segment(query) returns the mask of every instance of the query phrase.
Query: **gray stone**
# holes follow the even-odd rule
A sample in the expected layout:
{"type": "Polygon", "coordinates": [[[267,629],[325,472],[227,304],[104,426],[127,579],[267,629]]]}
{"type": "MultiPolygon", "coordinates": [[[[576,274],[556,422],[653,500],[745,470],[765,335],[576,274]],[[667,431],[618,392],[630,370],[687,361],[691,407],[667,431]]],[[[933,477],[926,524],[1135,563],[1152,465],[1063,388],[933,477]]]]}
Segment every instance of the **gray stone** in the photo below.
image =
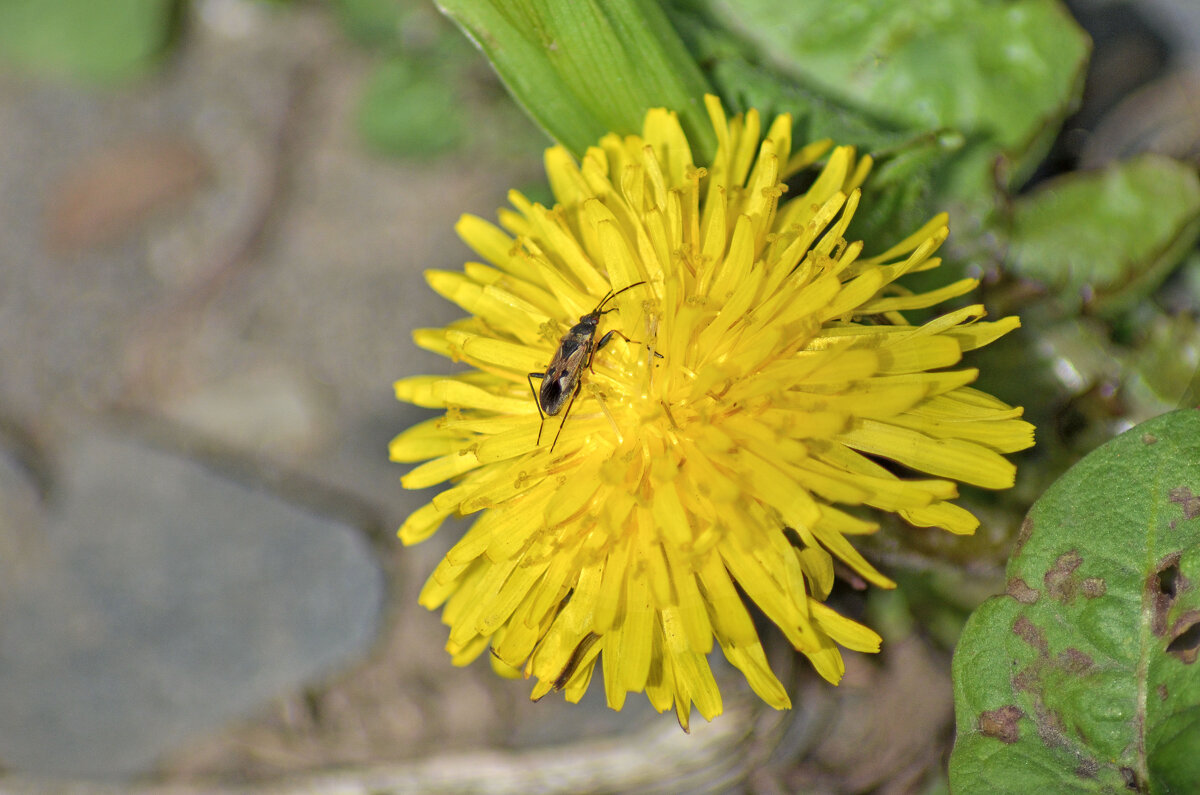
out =
{"type": "Polygon", "coordinates": [[[137,442],[95,435],[78,439],[65,453],[36,552],[28,555],[20,577],[0,592],[0,760],[9,769],[32,774],[119,778],[147,771],[162,753],[248,713],[273,698],[362,657],[379,629],[385,587],[382,571],[363,534],[353,526],[312,513],[267,492],[227,479],[198,462],[137,442]]]}

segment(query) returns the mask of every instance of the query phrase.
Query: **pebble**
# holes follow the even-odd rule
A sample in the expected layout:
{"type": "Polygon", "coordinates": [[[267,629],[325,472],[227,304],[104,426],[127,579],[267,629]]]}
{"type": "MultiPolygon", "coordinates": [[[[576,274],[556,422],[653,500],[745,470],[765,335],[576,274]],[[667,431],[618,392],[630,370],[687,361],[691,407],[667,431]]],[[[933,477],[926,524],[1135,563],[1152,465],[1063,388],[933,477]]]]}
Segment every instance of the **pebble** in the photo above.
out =
{"type": "MultiPolygon", "coordinates": [[[[197,460],[110,432],[81,433],[61,454],[37,534],[5,548],[19,550],[19,576],[0,591],[0,765],[21,774],[122,780],[149,771],[162,754],[262,707],[268,701],[361,659],[378,633],[385,594],[384,574],[362,530],[337,519],[317,515],[245,480],[232,480],[197,460]]],[[[0,486],[7,493],[24,487],[10,471],[0,486]]]]}

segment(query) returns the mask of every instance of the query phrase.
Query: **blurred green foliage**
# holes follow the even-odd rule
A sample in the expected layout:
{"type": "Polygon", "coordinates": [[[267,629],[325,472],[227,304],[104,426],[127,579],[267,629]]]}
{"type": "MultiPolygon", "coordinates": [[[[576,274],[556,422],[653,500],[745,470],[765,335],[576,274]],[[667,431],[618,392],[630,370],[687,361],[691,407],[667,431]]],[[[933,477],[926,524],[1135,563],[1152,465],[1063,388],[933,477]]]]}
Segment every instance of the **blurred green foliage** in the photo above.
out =
{"type": "Polygon", "coordinates": [[[412,12],[396,0],[333,0],[333,6],[343,30],[349,36],[364,46],[384,48],[391,46],[402,32],[406,15],[411,18],[412,12]]]}
{"type": "Polygon", "coordinates": [[[138,76],[157,63],[171,40],[180,7],[176,0],[3,0],[0,4],[0,60],[32,73],[56,75],[86,82],[109,83],[138,76]]]}
{"type": "Polygon", "coordinates": [[[373,53],[376,62],[363,88],[356,114],[356,124],[367,145],[376,152],[405,158],[429,158],[465,149],[489,151],[496,156],[539,151],[546,142],[531,134],[530,123],[503,95],[480,54],[431,3],[386,0],[333,0],[333,8],[345,34],[373,53]]]}
{"type": "Polygon", "coordinates": [[[461,104],[446,101],[447,81],[438,71],[422,70],[412,59],[395,54],[377,66],[368,80],[359,104],[357,124],[366,142],[378,151],[405,156],[416,157],[454,150],[461,146],[466,136],[467,116],[461,104]]]}

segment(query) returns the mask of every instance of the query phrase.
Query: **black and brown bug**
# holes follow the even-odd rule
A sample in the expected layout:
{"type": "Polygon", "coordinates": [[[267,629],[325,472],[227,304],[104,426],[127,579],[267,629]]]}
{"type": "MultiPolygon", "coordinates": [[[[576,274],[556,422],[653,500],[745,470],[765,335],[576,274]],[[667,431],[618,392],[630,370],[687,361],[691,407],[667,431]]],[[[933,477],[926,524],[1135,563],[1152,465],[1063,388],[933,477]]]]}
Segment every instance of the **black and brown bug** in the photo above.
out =
{"type": "Polygon", "coordinates": [[[622,293],[646,283],[643,279],[614,292],[610,290],[593,310],[585,315],[561,338],[559,345],[545,371],[529,373],[527,378],[541,417],[537,440],[539,446],[546,416],[556,416],[566,406],[562,421],[551,447],[552,453],[575,399],[582,386],[581,378],[584,368],[591,369],[594,354],[608,343],[615,334],[628,342],[632,341],[621,332],[614,329],[607,332],[596,342],[596,335],[601,317],[618,308],[604,309],[606,304],[622,293]],[[534,377],[542,379],[541,388],[535,389],[533,383],[534,377]]]}

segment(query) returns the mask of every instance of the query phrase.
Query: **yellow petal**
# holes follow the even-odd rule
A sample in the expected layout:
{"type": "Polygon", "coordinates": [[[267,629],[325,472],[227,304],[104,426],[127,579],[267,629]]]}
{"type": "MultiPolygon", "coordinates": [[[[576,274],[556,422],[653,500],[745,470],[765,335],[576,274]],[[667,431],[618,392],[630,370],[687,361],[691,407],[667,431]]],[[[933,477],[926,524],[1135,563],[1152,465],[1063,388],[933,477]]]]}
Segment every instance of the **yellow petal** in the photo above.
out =
{"type": "Polygon", "coordinates": [[[979,520],[967,510],[947,502],[939,502],[917,509],[900,511],[900,515],[907,521],[917,527],[939,527],[957,535],[965,535],[972,534],[979,525],[979,520]]]}
{"type": "Polygon", "coordinates": [[[748,683],[757,695],[770,706],[776,709],[791,709],[791,702],[785,688],[771,670],[767,661],[761,645],[756,643],[748,647],[721,647],[727,660],[744,674],[748,683]]]}
{"type": "Polygon", "coordinates": [[[863,304],[860,311],[864,314],[872,314],[900,310],[922,309],[940,304],[947,300],[966,294],[978,286],[979,279],[966,278],[937,289],[917,294],[879,298],[863,304]]]}
{"type": "Polygon", "coordinates": [[[862,265],[873,265],[891,260],[914,251],[930,237],[934,235],[938,230],[947,226],[948,218],[947,213],[940,213],[928,221],[919,229],[907,238],[886,250],[880,254],[861,261],[862,265]]]}
{"type": "Polygon", "coordinates": [[[452,512],[452,510],[439,509],[430,503],[423,506],[408,517],[398,531],[399,539],[406,545],[411,545],[424,540],[432,535],[452,512]]]}
{"type": "Polygon", "coordinates": [[[389,444],[389,460],[400,463],[410,463],[450,454],[469,444],[469,437],[448,431],[443,427],[444,421],[441,417],[414,425],[391,440],[389,444]]]}
{"type": "Polygon", "coordinates": [[[817,673],[833,685],[838,685],[845,672],[844,661],[840,652],[831,640],[826,639],[820,651],[805,653],[817,673]]]}
{"type": "Polygon", "coordinates": [[[700,582],[705,590],[717,639],[722,645],[731,644],[735,646],[749,645],[758,642],[757,633],[741,599],[733,585],[719,555],[711,553],[701,561],[697,561],[700,567],[697,572],[700,582]]]}
{"type": "Polygon", "coordinates": [[[994,451],[973,443],[951,439],[934,439],[919,432],[875,420],[863,420],[859,426],[842,433],[839,438],[850,447],[865,452],[889,458],[917,470],[988,488],[996,489],[1012,487],[1015,476],[1015,466],[994,451]]]}
{"type": "Polygon", "coordinates": [[[470,471],[478,466],[480,462],[472,450],[463,450],[427,462],[415,468],[401,478],[401,483],[405,488],[416,489],[431,486],[470,471]]]}
{"type": "Polygon", "coordinates": [[[814,618],[823,630],[835,641],[845,647],[856,651],[875,653],[879,651],[882,640],[878,634],[867,627],[842,616],[824,604],[815,600],[810,600],[810,607],[814,618]]]}
{"type": "Polygon", "coordinates": [[[516,241],[504,234],[502,230],[478,217],[470,215],[462,215],[455,228],[460,238],[483,257],[503,270],[518,277],[531,280],[535,278],[534,271],[527,261],[519,255],[516,241]]]}

